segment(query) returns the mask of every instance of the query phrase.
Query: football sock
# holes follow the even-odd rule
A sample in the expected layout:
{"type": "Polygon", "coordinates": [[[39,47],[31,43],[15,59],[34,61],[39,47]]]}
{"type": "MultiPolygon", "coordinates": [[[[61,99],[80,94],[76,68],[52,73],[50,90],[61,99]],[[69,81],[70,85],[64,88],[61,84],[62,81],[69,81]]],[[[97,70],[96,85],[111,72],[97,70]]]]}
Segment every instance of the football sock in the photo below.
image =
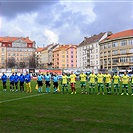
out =
{"type": "Polygon", "coordinates": [[[126,89],[126,93],[128,93],[128,89],[126,89]]]}

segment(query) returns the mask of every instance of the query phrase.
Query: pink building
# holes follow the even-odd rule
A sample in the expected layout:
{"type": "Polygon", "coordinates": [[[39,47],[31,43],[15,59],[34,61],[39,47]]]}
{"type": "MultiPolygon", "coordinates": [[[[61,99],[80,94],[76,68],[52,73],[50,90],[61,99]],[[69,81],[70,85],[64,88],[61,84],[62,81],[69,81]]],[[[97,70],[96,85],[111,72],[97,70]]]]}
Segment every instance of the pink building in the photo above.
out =
{"type": "Polygon", "coordinates": [[[77,64],[76,52],[76,48],[77,49],[75,45],[61,45],[53,51],[53,67],[56,68],[76,68],[77,64]]]}

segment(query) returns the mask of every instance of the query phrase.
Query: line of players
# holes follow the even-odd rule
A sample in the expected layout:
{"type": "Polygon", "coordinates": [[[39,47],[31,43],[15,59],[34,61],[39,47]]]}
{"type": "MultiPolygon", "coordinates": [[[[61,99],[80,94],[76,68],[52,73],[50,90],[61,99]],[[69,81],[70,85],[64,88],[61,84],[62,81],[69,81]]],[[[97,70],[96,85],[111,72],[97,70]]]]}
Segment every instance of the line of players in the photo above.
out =
{"type": "MultiPolygon", "coordinates": [[[[81,94],[85,93],[88,94],[95,93],[96,84],[97,84],[98,90],[97,96],[98,95],[100,94],[100,89],[102,89],[102,94],[105,95],[104,87],[105,88],[107,89],[107,94],[111,94],[112,90],[112,83],[113,85],[114,91],[114,95],[118,95],[120,92],[120,85],[122,82],[122,91],[121,95],[124,95],[124,91],[126,91],[126,95],[129,95],[128,92],[129,85],[128,87],[129,82],[131,83],[132,93],[131,95],[133,95],[133,74],[130,78],[126,73],[126,71],[122,77],[119,77],[117,73],[116,72],[112,78],[108,72],[107,70],[106,74],[102,74],[101,70],[99,73],[100,74],[95,75],[93,70],[89,76],[83,73],[83,70],[79,76],[80,80],[81,92],[81,94]],[[88,80],[89,86],[89,88],[86,88],[86,84],[88,80]]],[[[67,94],[68,94],[68,85],[70,82],[71,90],[71,94],[76,94],[76,86],[75,88],[76,80],[76,76],[72,71],[70,76],[68,80],[68,76],[63,73],[61,82],[62,88],[62,93],[64,94],[65,89],[67,94]]],[[[50,93],[50,84],[51,78],[49,74],[48,73],[45,75],[46,93],[50,93]]],[[[57,73],[53,76],[54,93],[58,92],[58,85],[59,79],[57,73]]],[[[42,80],[43,78],[40,74],[38,77],[38,91],[41,92],[42,90],[42,80]]]]}
{"type": "MultiPolygon", "coordinates": [[[[20,91],[23,92],[24,92],[24,83],[26,83],[26,91],[27,93],[32,92],[31,85],[30,86],[31,77],[29,73],[27,71],[25,75],[22,73],[19,75],[18,76],[17,72],[15,73],[11,73],[13,74],[9,77],[10,83],[10,91],[13,92],[13,91],[18,92],[19,91],[18,84],[20,81],[20,91]]],[[[6,86],[7,80],[8,79],[6,74],[3,72],[3,74],[1,78],[3,85],[3,91],[6,91],[7,89],[7,84],[6,86]]]]}
{"type": "MultiPolygon", "coordinates": [[[[80,80],[81,92],[81,94],[85,93],[88,94],[95,93],[96,83],[98,87],[98,91],[97,95],[101,94],[100,93],[100,89],[102,89],[102,94],[104,95],[105,93],[104,88],[108,89],[107,90],[107,94],[111,94],[111,90],[112,86],[113,83],[114,93],[115,95],[120,93],[120,83],[122,83],[122,91],[121,95],[124,95],[124,90],[126,90],[126,95],[129,95],[128,92],[128,84],[130,81],[131,85],[132,93],[131,95],[133,95],[133,74],[130,78],[125,72],[123,76],[121,77],[118,76],[116,72],[112,78],[108,72],[107,70],[106,74],[102,74],[102,72],[99,72],[96,76],[92,70],[92,73],[88,76],[82,72],[81,73],[79,76],[80,80]],[[89,88],[86,88],[86,84],[88,80],[89,86],[89,88]]],[[[26,92],[31,92],[31,88],[30,84],[31,78],[30,74],[27,71],[25,76],[21,72],[21,74],[19,77],[16,72],[14,76],[14,72],[10,77],[10,91],[14,91],[14,89],[15,87],[17,92],[18,90],[18,81],[20,81],[20,91],[24,91],[24,82],[26,82],[26,92]]],[[[62,93],[64,93],[65,89],[67,94],[68,94],[68,85],[70,82],[71,90],[71,94],[76,94],[76,90],[75,86],[76,82],[76,76],[72,71],[70,76],[68,80],[68,76],[63,73],[61,82],[62,88],[62,93]]],[[[47,74],[43,76],[44,75],[39,74],[37,78],[37,82],[38,88],[37,87],[38,92],[43,92],[42,88],[43,86],[43,80],[45,80],[46,89],[46,93],[50,93],[51,80],[51,76],[48,72],[47,74]]],[[[53,89],[54,94],[55,93],[58,92],[58,88],[59,78],[56,72],[52,78],[54,91],[53,89]]],[[[7,78],[5,74],[3,73],[2,79],[3,83],[3,90],[6,91],[6,80],[7,78]]]]}

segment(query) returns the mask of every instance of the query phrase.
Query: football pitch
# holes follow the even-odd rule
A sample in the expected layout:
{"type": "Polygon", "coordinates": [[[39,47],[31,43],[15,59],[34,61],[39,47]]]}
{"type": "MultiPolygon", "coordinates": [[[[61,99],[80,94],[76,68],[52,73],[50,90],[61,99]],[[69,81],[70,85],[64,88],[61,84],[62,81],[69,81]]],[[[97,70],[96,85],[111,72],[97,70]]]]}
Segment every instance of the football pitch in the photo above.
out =
{"type": "MultiPolygon", "coordinates": [[[[77,94],[72,95],[70,94],[71,90],[69,88],[69,94],[54,94],[51,92],[50,94],[42,93],[38,93],[35,87],[36,82],[32,80],[31,84],[32,88],[32,93],[18,92],[9,92],[9,85],[7,91],[3,93],[1,81],[0,84],[0,133],[75,133],[73,132],[82,133],[133,133],[133,96],[129,95],[130,96],[122,95],[124,96],[118,95],[106,95],[106,91],[104,97],[102,94],[97,96],[96,94],[88,95],[84,94],[80,94],[80,86],[79,81],[76,85],[77,90],[77,94]]],[[[45,87],[42,88],[45,89],[45,87]]]]}

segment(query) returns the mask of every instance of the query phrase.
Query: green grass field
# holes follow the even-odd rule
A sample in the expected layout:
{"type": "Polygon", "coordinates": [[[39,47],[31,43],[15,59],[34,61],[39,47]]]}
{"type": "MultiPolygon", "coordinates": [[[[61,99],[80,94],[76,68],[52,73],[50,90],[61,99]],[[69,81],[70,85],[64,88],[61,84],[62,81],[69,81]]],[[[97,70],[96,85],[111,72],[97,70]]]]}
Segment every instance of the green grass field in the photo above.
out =
{"type": "MultiPolygon", "coordinates": [[[[2,91],[2,84],[0,84],[0,133],[58,133],[75,133],[73,132],[82,133],[133,133],[133,96],[129,95],[129,96],[123,95],[125,96],[117,95],[119,96],[111,95],[92,95],[80,94],[80,86],[79,81],[76,85],[77,91],[77,95],[65,94],[56,94],[50,93],[52,94],[38,93],[35,89],[35,81],[32,81],[31,86],[32,84],[32,93],[10,92],[8,85],[8,90],[5,92],[2,91]]],[[[68,92],[71,92],[70,88],[68,92]]]]}

